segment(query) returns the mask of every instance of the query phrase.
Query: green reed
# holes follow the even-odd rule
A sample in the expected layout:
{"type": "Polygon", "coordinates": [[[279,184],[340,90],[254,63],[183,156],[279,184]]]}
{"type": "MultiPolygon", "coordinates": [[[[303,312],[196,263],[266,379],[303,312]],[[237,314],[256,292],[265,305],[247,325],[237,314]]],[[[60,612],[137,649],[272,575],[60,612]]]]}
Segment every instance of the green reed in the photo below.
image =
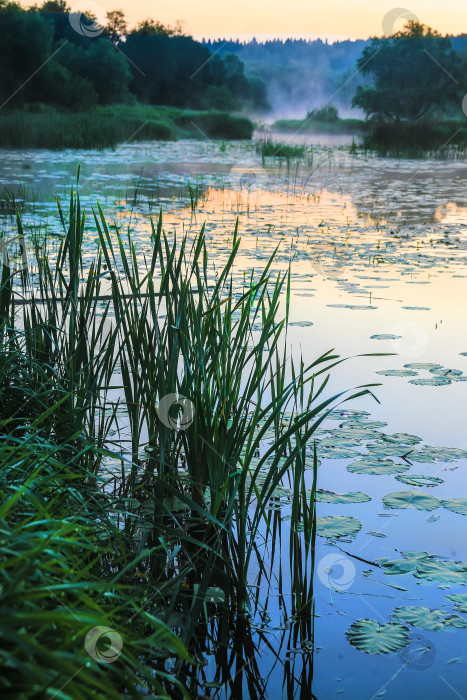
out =
{"type": "MultiPolygon", "coordinates": [[[[259,537],[275,546],[269,508],[276,489],[287,480],[293,485],[290,555],[293,616],[312,619],[315,518],[316,455],[311,493],[305,487],[305,450],[318,426],[335,403],[368,393],[369,387],[325,397],[330,370],[343,359],[328,351],[307,366],[288,359],[287,340],[290,299],[290,272],[273,273],[274,257],[242,283],[235,283],[235,264],[241,242],[235,229],[230,251],[214,277],[203,228],[195,240],[169,238],[163,230],[162,215],[152,224],[151,250],[142,261],[132,239],[110,228],[99,205],[93,215],[98,244],[93,260],[87,264],[82,250],[88,224],[78,196],[71,194],[68,215],[58,206],[64,234],[53,256],[36,244],[27,268],[14,273],[4,258],[0,290],[0,404],[3,434],[0,450],[5,504],[0,517],[15,546],[11,553],[6,543],[4,575],[11,584],[23,576],[23,589],[10,585],[13,613],[8,644],[2,647],[2,659],[13,654],[23,687],[59,687],[84,664],[85,670],[60,697],[81,697],[81,684],[96,688],[97,698],[104,682],[112,692],[134,693],[136,681],[169,698],[181,695],[188,665],[195,664],[205,627],[217,608],[216,641],[227,647],[232,624],[243,626],[253,601],[250,588],[252,561],[267,578],[259,537]],[[99,665],[86,666],[81,634],[98,623],[118,630],[124,640],[124,654],[105,676],[99,665]],[[178,409],[190,406],[190,421],[181,427],[178,409]],[[172,395],[172,411],[162,415],[163,402],[172,395]],[[28,621],[26,611],[37,613],[37,623],[28,621]],[[36,579],[43,582],[34,593],[36,579]]],[[[23,235],[21,217],[17,216],[18,232],[23,235]]]]}

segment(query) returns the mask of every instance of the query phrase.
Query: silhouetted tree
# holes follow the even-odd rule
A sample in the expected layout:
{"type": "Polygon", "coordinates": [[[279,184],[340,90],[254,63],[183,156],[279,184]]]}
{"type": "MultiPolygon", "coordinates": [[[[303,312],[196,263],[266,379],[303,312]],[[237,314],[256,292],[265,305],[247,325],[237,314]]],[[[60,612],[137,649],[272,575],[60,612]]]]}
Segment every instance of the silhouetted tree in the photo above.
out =
{"type": "Polygon", "coordinates": [[[362,75],[373,77],[373,85],[358,86],[351,105],[362,108],[368,117],[374,116],[381,119],[398,121],[403,120],[416,121],[436,109],[445,109],[450,102],[458,98],[458,84],[456,76],[459,72],[459,58],[453,50],[450,39],[441,36],[435,31],[418,22],[410,21],[404,30],[388,38],[373,39],[371,45],[366,47],[357,65],[362,75]]]}

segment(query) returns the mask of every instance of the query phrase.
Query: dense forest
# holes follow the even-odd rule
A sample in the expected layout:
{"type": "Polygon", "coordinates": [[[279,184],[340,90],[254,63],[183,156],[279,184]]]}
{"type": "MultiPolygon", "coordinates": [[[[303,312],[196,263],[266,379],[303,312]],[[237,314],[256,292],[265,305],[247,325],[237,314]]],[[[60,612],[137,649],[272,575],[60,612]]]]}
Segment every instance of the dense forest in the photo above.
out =
{"type": "MultiPolygon", "coordinates": [[[[318,108],[330,101],[338,107],[341,116],[363,116],[363,111],[357,111],[359,105],[351,105],[356,89],[368,81],[357,68],[357,62],[367,48],[371,46],[372,40],[350,40],[331,43],[320,40],[289,39],[284,41],[278,39],[259,43],[254,39],[249,42],[219,40],[213,41],[205,41],[205,46],[221,56],[235,55],[244,63],[246,75],[250,81],[264,81],[268,87],[268,98],[271,105],[271,112],[274,117],[291,118],[302,118],[310,111],[318,108]]],[[[465,53],[467,49],[467,34],[454,37],[447,37],[456,53],[465,53]]]]}
{"type": "Polygon", "coordinates": [[[249,82],[245,76],[243,64],[236,55],[213,56],[208,48],[184,33],[181,27],[166,27],[157,21],[145,20],[132,30],[128,29],[122,11],[108,12],[106,26],[98,27],[94,17],[71,14],[65,0],[47,0],[40,6],[26,10],[16,3],[0,0],[0,31],[3,38],[0,47],[0,104],[11,108],[33,103],[44,103],[66,108],[81,109],[95,106],[138,101],[147,104],[169,105],[183,108],[237,110],[241,108],[262,109],[267,108],[266,85],[260,81],[249,82]]]}
{"type": "MultiPolygon", "coordinates": [[[[401,83],[411,78],[427,95],[420,95],[415,84],[411,86],[412,101],[420,102],[420,115],[456,117],[455,108],[459,101],[454,81],[461,85],[467,64],[467,35],[443,38],[435,32],[426,36],[397,39],[387,38],[336,42],[296,40],[250,41],[197,41],[186,33],[179,22],[173,28],[153,19],[144,20],[130,29],[121,10],[108,11],[103,19],[72,12],[64,0],[45,0],[42,5],[25,9],[15,2],[0,0],[0,30],[2,34],[0,49],[0,105],[10,110],[25,107],[30,110],[44,104],[59,110],[82,111],[110,105],[154,105],[193,110],[222,110],[226,112],[243,112],[256,118],[303,119],[329,103],[337,108],[341,117],[389,117],[387,105],[396,103],[401,83]],[[429,92],[435,83],[439,94],[435,101],[429,92]],[[402,75],[397,70],[386,74],[386,70],[397,65],[403,66],[402,75]],[[446,74],[458,76],[446,84],[446,74]],[[417,72],[410,70],[414,59],[417,64],[417,72]],[[427,78],[419,83],[420,69],[427,78]],[[374,53],[378,61],[367,61],[374,53]],[[447,67],[443,75],[438,65],[447,67]]],[[[399,109],[401,118],[417,117],[418,107],[399,109]]]]}

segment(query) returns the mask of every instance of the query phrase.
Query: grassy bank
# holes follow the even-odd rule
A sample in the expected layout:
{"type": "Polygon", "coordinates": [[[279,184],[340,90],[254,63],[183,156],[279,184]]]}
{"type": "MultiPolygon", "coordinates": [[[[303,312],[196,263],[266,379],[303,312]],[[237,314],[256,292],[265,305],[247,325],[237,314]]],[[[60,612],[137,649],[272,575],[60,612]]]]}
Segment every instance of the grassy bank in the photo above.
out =
{"type": "Polygon", "coordinates": [[[207,111],[183,110],[171,107],[134,106],[122,105],[123,106],[100,107],[87,111],[77,112],[59,111],[49,107],[39,107],[0,113],[0,148],[47,148],[55,150],[69,148],[99,148],[114,147],[120,143],[153,140],[174,140],[179,138],[250,139],[253,132],[253,124],[246,118],[215,110],[207,111]]]}
{"type": "MultiPolygon", "coordinates": [[[[229,696],[242,697],[241,674],[261,693],[261,677],[251,659],[255,649],[249,619],[259,605],[256,575],[275,590],[276,576],[290,566],[291,595],[279,595],[293,622],[288,633],[311,639],[315,526],[316,455],[306,447],[329,408],[350,395],[323,396],[331,368],[341,360],[327,352],[308,366],[294,366],[288,355],[289,275],[272,273],[274,258],[237,285],[231,278],[240,242],[234,231],[231,249],[222,265],[216,252],[216,278],[203,233],[191,241],[167,239],[160,220],[152,226],[152,249],[142,262],[130,238],[109,229],[101,209],[96,210],[91,230],[77,198],[71,197],[68,213],[58,208],[64,234],[52,256],[37,242],[15,269],[14,242],[5,248],[0,288],[0,418],[2,594],[4,609],[0,622],[0,689],[17,697],[55,695],[66,698],[141,696],[145,694],[173,698],[203,694],[203,654],[213,653],[229,696]],[[283,561],[277,544],[277,502],[283,482],[291,487],[290,544],[283,561]],[[96,255],[90,264],[83,258],[83,242],[89,233],[95,240],[96,255]],[[278,319],[280,300],[286,303],[278,319]]],[[[23,232],[19,215],[16,222],[21,243],[23,232]]]]}
{"type": "Polygon", "coordinates": [[[355,119],[337,119],[333,121],[323,121],[312,118],[308,118],[301,120],[296,119],[280,120],[274,122],[271,126],[271,131],[279,133],[294,133],[298,132],[302,133],[337,134],[358,134],[364,129],[365,123],[363,120],[355,119]]]}
{"type": "Polygon", "coordinates": [[[415,123],[403,122],[372,122],[368,123],[362,142],[363,147],[367,150],[375,151],[382,156],[405,157],[429,157],[435,155],[460,156],[465,154],[467,147],[467,128],[466,121],[453,120],[437,121],[421,120],[415,123]]]}

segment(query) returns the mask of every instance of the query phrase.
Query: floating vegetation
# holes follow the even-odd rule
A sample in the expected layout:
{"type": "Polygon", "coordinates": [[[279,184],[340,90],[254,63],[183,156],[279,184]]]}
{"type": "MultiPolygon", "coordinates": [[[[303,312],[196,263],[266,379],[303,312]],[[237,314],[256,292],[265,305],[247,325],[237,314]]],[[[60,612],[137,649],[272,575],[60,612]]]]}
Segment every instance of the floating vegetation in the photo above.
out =
{"type": "Polygon", "coordinates": [[[423,370],[425,370],[429,371],[436,368],[441,368],[441,365],[434,363],[419,363],[416,362],[412,363],[408,363],[403,366],[410,369],[423,370]]]}
{"type": "Polygon", "coordinates": [[[451,462],[467,458],[467,451],[459,448],[451,448],[432,446],[424,446],[420,450],[412,452],[409,460],[422,463],[451,462]]]}
{"type": "Polygon", "coordinates": [[[325,538],[340,539],[354,536],[362,529],[362,523],[356,518],[348,516],[325,516],[316,518],[316,530],[318,535],[325,538]]]}
{"type": "Polygon", "coordinates": [[[437,557],[426,552],[401,552],[403,559],[395,560],[390,560],[386,558],[376,559],[376,563],[385,570],[385,573],[391,575],[398,575],[408,573],[412,573],[415,577],[429,581],[433,581],[445,583],[467,583],[467,562],[445,560],[437,557]]]}
{"type": "Polygon", "coordinates": [[[426,487],[435,486],[444,483],[443,479],[437,477],[424,475],[397,475],[395,478],[399,481],[408,485],[415,486],[426,487]]]}
{"type": "Polygon", "coordinates": [[[399,651],[407,646],[410,641],[410,633],[408,627],[396,622],[389,622],[385,624],[381,624],[374,620],[362,618],[355,621],[346,632],[347,639],[354,647],[368,654],[385,654],[399,651]]]}
{"type": "Polygon", "coordinates": [[[460,376],[464,373],[460,370],[454,369],[450,369],[441,367],[439,368],[433,368],[429,370],[430,373],[441,376],[446,377],[452,377],[460,376]]]}
{"type": "Polygon", "coordinates": [[[327,307],[334,308],[338,308],[354,310],[373,310],[377,308],[376,306],[368,305],[360,305],[340,304],[327,304],[327,307]]]}
{"type": "Polygon", "coordinates": [[[346,467],[349,472],[361,474],[376,475],[398,474],[409,470],[411,467],[407,464],[396,464],[393,460],[387,459],[381,459],[368,457],[363,457],[362,459],[352,463],[346,467]]]}
{"type": "Polygon", "coordinates": [[[353,458],[359,454],[353,450],[348,449],[341,447],[336,446],[335,448],[330,447],[328,448],[319,447],[319,452],[320,458],[337,459],[344,459],[353,458]]]}
{"type": "Polygon", "coordinates": [[[457,498],[442,500],[441,505],[448,510],[461,515],[467,515],[467,499],[457,498]]]}
{"type": "Polygon", "coordinates": [[[421,606],[401,606],[394,610],[393,616],[403,621],[412,626],[431,631],[440,631],[448,627],[456,627],[458,628],[467,627],[467,622],[458,616],[450,614],[448,615],[439,610],[430,610],[429,608],[421,606]]]}
{"type": "Polygon", "coordinates": [[[439,559],[429,557],[420,560],[417,564],[415,576],[429,581],[446,582],[456,583],[457,582],[467,583],[467,562],[462,562],[446,561],[439,559]]]}
{"type": "Polygon", "coordinates": [[[304,327],[309,327],[314,325],[313,322],[307,321],[292,321],[287,325],[291,326],[304,327]]]}
{"type": "Polygon", "coordinates": [[[382,443],[371,443],[367,445],[367,447],[369,454],[368,459],[376,457],[387,457],[396,456],[401,457],[406,454],[412,452],[412,446],[405,444],[398,445],[381,442],[382,443]]]}
{"type": "Polygon", "coordinates": [[[396,433],[392,434],[381,434],[381,438],[386,442],[388,442],[406,446],[409,445],[414,445],[422,442],[422,438],[411,434],[405,433],[396,433]]]}
{"type": "Polygon", "coordinates": [[[418,510],[422,510],[429,511],[437,509],[441,504],[440,500],[432,496],[416,491],[399,491],[385,495],[382,500],[384,504],[387,508],[398,509],[404,509],[412,507],[418,510]]]}
{"type": "Polygon", "coordinates": [[[419,378],[410,380],[411,384],[423,386],[440,386],[447,385],[451,384],[451,380],[445,377],[438,377],[434,378],[419,378]]]}
{"type": "Polygon", "coordinates": [[[379,531],[369,531],[366,533],[372,536],[372,537],[383,538],[387,538],[387,535],[379,531]]]}
{"type": "Polygon", "coordinates": [[[380,370],[376,372],[377,374],[387,376],[395,376],[402,377],[417,376],[417,372],[416,371],[408,370],[402,370],[395,369],[391,370],[380,370]]]}
{"type": "Polygon", "coordinates": [[[371,336],[370,335],[370,339],[379,340],[392,340],[401,339],[402,337],[403,336],[392,334],[376,334],[371,336]]]}
{"type": "Polygon", "coordinates": [[[329,491],[318,489],[316,493],[316,500],[322,502],[340,504],[360,503],[370,501],[371,497],[364,493],[360,492],[354,492],[339,494],[329,491]]]}
{"type": "Polygon", "coordinates": [[[455,604],[454,607],[457,612],[467,613],[467,593],[462,594],[458,594],[448,595],[447,598],[455,604]]]}

